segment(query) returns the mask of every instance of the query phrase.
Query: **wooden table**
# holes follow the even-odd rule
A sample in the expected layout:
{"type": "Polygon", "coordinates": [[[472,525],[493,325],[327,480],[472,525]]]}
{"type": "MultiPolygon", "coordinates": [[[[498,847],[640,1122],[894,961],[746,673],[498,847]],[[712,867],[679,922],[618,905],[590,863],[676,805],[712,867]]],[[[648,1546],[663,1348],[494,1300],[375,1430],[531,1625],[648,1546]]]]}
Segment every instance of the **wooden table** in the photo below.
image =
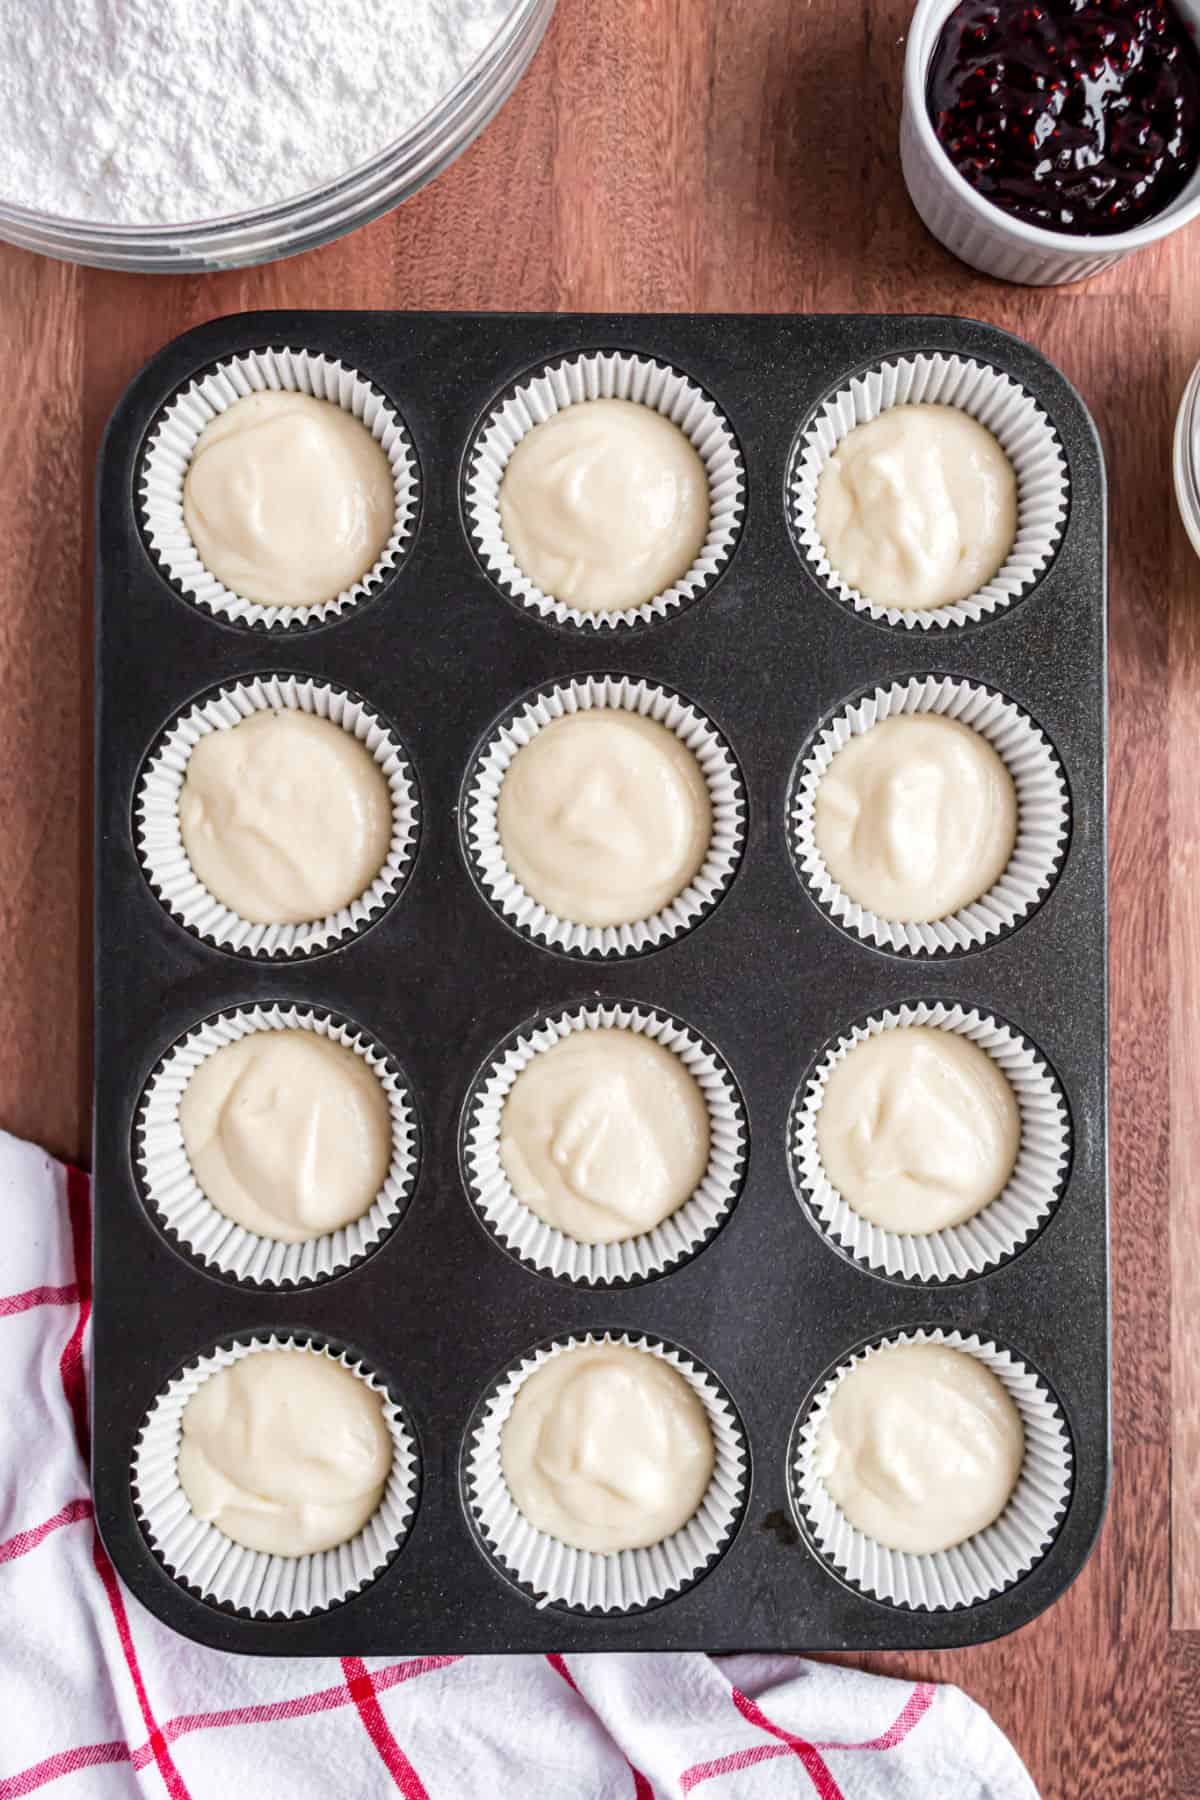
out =
{"type": "Polygon", "coordinates": [[[0,248],[0,674],[0,995],[0,1125],[86,1163],[89,1151],[90,492],[102,425],[126,381],[165,339],[213,315],[259,307],[946,311],[975,315],[1026,335],[1075,381],[1101,426],[1112,486],[1113,1290],[1116,1466],[1110,1515],[1099,1549],[1072,1591],[1044,1617],[1012,1639],[958,1655],[863,1658],[870,1666],[957,1682],[989,1708],[1020,1749],[1047,1800],[1161,1800],[1200,1795],[1200,1322],[1200,1179],[1192,1070],[1200,1055],[1200,794],[1194,747],[1200,737],[1200,575],[1170,497],[1173,412],[1200,347],[1200,226],[1132,259],[1079,291],[1018,290],[972,276],[926,236],[906,201],[895,148],[906,0],[565,0],[521,89],[477,145],[411,204],[346,241],[275,267],[208,277],[130,278],[69,268],[0,248]]]}

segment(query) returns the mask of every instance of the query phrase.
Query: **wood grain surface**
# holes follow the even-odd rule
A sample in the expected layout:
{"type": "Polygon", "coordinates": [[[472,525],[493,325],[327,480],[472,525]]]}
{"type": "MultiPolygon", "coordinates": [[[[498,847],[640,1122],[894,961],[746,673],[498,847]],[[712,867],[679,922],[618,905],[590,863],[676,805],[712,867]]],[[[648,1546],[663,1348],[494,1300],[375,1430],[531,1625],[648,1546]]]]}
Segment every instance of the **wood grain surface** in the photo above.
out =
{"type": "Polygon", "coordinates": [[[957,1682],[986,1706],[1014,1740],[1047,1800],[1179,1800],[1200,1794],[1200,1153],[1195,1070],[1200,1064],[1200,713],[1200,570],[1175,515],[1169,470],[1172,422],[1187,373],[1200,356],[1200,225],[1076,290],[1017,290],[972,275],[927,238],[905,198],[895,144],[907,0],[565,0],[522,87],[479,142],[418,199],[350,239],[276,267],[198,278],[132,278],[70,269],[0,248],[0,833],[0,1124],[86,1163],[89,1135],[90,489],[102,424],[128,378],[165,339],[213,315],[267,306],[742,310],[914,310],[966,313],[1018,331],[1061,365],[1095,414],[1105,444],[1112,490],[1111,749],[1115,1474],[1109,1518],[1098,1551],[1065,1599],[1016,1637],[960,1654],[862,1659],[875,1668],[957,1682]]]}

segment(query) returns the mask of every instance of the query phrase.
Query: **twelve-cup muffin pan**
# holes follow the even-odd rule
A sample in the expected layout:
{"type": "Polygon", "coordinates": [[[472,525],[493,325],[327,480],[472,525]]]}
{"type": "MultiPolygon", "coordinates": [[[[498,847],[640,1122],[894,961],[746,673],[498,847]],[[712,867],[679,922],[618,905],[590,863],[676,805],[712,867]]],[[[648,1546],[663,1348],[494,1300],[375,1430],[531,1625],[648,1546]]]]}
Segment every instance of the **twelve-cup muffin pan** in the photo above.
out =
{"type": "Polygon", "coordinates": [[[1103,461],[1089,416],[1064,378],[1025,343],[977,322],[919,317],[249,314],[209,323],[170,344],[135,378],[110,421],[98,467],[94,1489],[103,1540],[132,1591],[176,1630],[224,1649],[279,1654],[645,1649],[865,1649],[964,1645],[1011,1631],[1049,1605],[1081,1568],[1103,1518],[1108,1474],[1105,717],[1106,523],[1103,461]],[[385,1389],[404,1476],[374,1572],[304,1588],[172,1574],[153,1482],[170,1479],[173,1419],[197,1372],[272,1339],[326,1349],[385,1389]],[[552,1345],[603,1333],[647,1344],[687,1373],[716,1426],[724,1475],[694,1553],[646,1578],[545,1568],[546,1547],[497,1544],[494,1435],[520,1373],[552,1345]],[[1030,1432],[1040,1540],[1010,1568],[976,1557],[962,1583],[943,1557],[872,1576],[813,1500],[805,1450],[837,1369],[882,1340],[915,1334],[972,1347],[1010,1381],[1030,1432]],[[688,900],[636,932],[576,933],[541,915],[495,864],[488,814],[511,737],[576,704],[631,705],[662,719],[697,750],[714,800],[719,852],[688,900]],[[684,1231],[646,1234],[625,1255],[588,1256],[519,1218],[495,1177],[494,1116],[514,1059],[567,1030],[612,1020],[646,1030],[694,1061],[720,1148],[684,1231]],[[188,887],[172,811],[188,746],[199,729],[274,705],[300,705],[353,728],[389,776],[397,826],[390,866],[370,901],[300,934],[248,931],[188,887]],[[856,1037],[913,1020],[966,1033],[1007,1066],[1035,1136],[991,1243],[986,1232],[908,1257],[854,1229],[813,1176],[808,1120],[826,1063],[856,1037]],[[867,707],[952,711],[977,725],[1009,760],[1032,825],[1012,886],[938,930],[896,938],[829,889],[804,833],[805,774],[867,707]],[[177,494],[190,443],[212,410],[262,385],[298,386],[352,407],[390,455],[398,521],[378,568],[314,620],[240,605],[190,561],[177,494]],[[397,1142],[388,1188],[368,1222],[288,1258],[224,1225],[189,1184],[173,1111],[190,1060],[245,1030],[298,1025],[355,1046],[386,1079],[397,1142]],[[714,525],[696,568],[659,603],[613,625],[578,619],[508,568],[490,509],[506,448],[535,418],[595,393],[627,394],[674,416],[706,459],[714,525]],[[838,584],[813,543],[805,483],[849,421],[910,397],[973,406],[1026,468],[1019,555],[981,600],[922,621],[893,617],[838,584]]]}

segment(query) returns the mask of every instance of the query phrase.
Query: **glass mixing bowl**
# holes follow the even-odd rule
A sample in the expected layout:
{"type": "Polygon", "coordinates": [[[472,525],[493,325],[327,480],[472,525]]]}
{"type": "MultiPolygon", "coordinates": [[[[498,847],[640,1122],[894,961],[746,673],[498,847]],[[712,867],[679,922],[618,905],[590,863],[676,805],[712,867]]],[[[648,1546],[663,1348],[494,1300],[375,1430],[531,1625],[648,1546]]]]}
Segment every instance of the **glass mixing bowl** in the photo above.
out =
{"type": "Polygon", "coordinates": [[[534,55],[557,0],[516,0],[512,12],[487,49],[450,92],[406,134],[365,163],[324,186],[272,205],[197,223],[145,226],[99,224],[41,213],[0,200],[0,239],[62,260],[119,270],[167,273],[209,271],[272,261],[324,244],[383,214],[418,191],[463,151],[503,105],[534,55]]]}

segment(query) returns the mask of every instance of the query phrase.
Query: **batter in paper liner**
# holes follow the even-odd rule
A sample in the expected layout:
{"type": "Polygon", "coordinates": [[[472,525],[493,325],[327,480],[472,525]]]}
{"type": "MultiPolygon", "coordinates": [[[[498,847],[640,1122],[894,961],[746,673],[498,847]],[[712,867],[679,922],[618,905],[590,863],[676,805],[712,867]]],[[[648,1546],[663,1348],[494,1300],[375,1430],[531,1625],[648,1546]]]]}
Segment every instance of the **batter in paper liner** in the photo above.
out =
{"type": "Polygon", "coordinates": [[[869,1036],[853,1046],[828,1074],[816,1120],[818,1150],[825,1175],[855,1213],[889,1232],[925,1235],[966,1222],[1000,1194],[1013,1171],[1020,1140],[1020,1116],[1013,1088],[994,1060],[969,1038],[931,1027],[900,1027],[869,1036]]]}
{"type": "Polygon", "coordinates": [[[505,774],[497,805],[497,829],[505,861],[528,895],[560,919],[592,927],[632,924],[657,914],[687,887],[704,862],[712,836],[712,809],[707,784],[696,757],[667,726],[623,708],[598,708],[562,716],[540,729],[517,753],[505,774]]]}
{"type": "Polygon", "coordinates": [[[521,1385],[501,1435],[501,1468],[515,1507],[539,1530],[575,1548],[601,1553],[642,1548],[667,1539],[698,1510],[714,1470],[714,1446],[704,1405],[685,1378],[655,1354],[629,1346],[596,1344],[574,1347],[550,1358],[521,1385]]]}
{"type": "Polygon", "coordinates": [[[688,572],[706,542],[710,513],[708,479],[701,457],[679,427],[647,405],[620,399],[599,398],[568,406],[532,428],[513,449],[499,487],[498,504],[504,538],[519,569],[546,594],[588,614],[634,609],[666,590],[688,572]]]}
{"type": "Polygon", "coordinates": [[[243,396],[209,422],[196,441],[184,480],[183,509],[185,524],[204,566],[234,594],[263,605],[304,609],[335,599],[372,570],[387,544],[395,522],[394,482],[387,456],[364,424],[338,404],[291,391],[269,391],[243,396]]]}
{"type": "Polygon", "coordinates": [[[177,1469],[180,1484],[193,1513],[245,1547],[287,1557],[317,1553],[352,1539],[378,1509],[391,1468],[394,1451],[380,1396],[352,1371],[317,1352],[274,1350],[249,1353],[204,1381],[184,1407],[177,1469]]]}
{"type": "Polygon", "coordinates": [[[1025,1449],[1021,1416],[1003,1384],[977,1356],[935,1344],[888,1345],[856,1363],[838,1384],[818,1435],[814,1468],[834,1501],[854,1527],[885,1548],[927,1555],[949,1549],[988,1528],[1006,1508],[1020,1474],[1025,1449]]]}
{"type": "Polygon", "coordinates": [[[702,1091],[679,1057],[640,1033],[618,1027],[574,1031],[532,1058],[517,1077],[505,1101],[500,1128],[500,1158],[516,1196],[543,1221],[582,1244],[615,1243],[651,1230],[688,1200],[702,1181],[709,1155],[709,1118],[702,1091]]]}
{"type": "Polygon", "coordinates": [[[353,735],[331,721],[288,708],[254,713],[232,728],[209,732],[192,750],[178,803],[181,838],[193,871],[210,893],[240,918],[254,924],[293,924],[325,919],[349,905],[369,888],[386,860],[392,831],[392,805],[387,781],[372,755],[353,735]]]}
{"type": "Polygon", "coordinates": [[[1017,485],[1013,467],[993,434],[960,408],[935,404],[896,405],[850,431],[820,472],[814,521],[831,568],[846,584],[877,605],[922,611],[961,601],[986,585],[1005,563],[1016,539],[1017,485]]]}
{"type": "Polygon", "coordinates": [[[192,1073],[179,1104],[179,1123],[189,1164],[202,1191],[221,1214],[260,1236],[291,1244],[315,1238],[353,1222],[370,1209],[386,1178],[391,1156],[391,1121],[385,1089],[365,1060],[350,1048],[305,1029],[252,1032],[212,1053],[192,1073]]]}
{"type": "Polygon", "coordinates": [[[815,842],[830,875],[848,897],[883,919],[903,923],[929,923],[952,915],[981,897],[995,884],[1011,859],[1017,831],[1017,801],[1013,780],[1001,758],[979,731],[937,714],[905,714],[891,717],[850,738],[835,755],[816,789],[813,825],[815,842]]]}

